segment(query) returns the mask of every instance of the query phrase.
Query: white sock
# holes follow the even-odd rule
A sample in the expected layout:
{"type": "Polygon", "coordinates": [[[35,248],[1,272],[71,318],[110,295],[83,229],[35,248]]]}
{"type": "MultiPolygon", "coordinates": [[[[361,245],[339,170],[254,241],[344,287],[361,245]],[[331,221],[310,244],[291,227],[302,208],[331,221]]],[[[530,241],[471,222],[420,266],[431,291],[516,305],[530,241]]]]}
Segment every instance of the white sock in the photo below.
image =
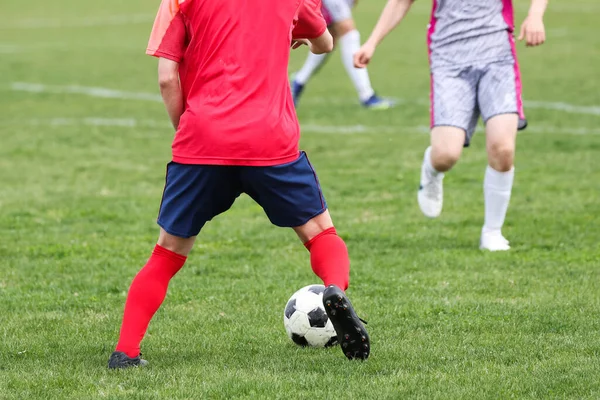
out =
{"type": "Polygon", "coordinates": [[[438,171],[433,167],[431,159],[431,150],[432,150],[431,146],[426,149],[426,151],[424,157],[424,161],[425,167],[430,175],[434,177],[438,176],[439,175],[444,175],[443,173],[438,171]]]}
{"type": "Polygon", "coordinates": [[[314,73],[323,65],[327,58],[328,54],[314,54],[309,52],[308,56],[302,68],[295,75],[294,79],[298,84],[305,85],[309,80],[314,73]]]}
{"type": "Polygon", "coordinates": [[[342,61],[346,69],[348,74],[353,82],[360,100],[364,102],[370,98],[375,93],[371,85],[368,73],[366,68],[362,69],[355,68],[353,59],[355,54],[360,48],[360,33],[356,30],[352,30],[339,39],[342,61]]]}
{"type": "Polygon", "coordinates": [[[500,232],[504,223],[511,195],[514,177],[514,168],[506,172],[499,172],[488,166],[486,170],[484,181],[485,217],[483,233],[500,232]]]}

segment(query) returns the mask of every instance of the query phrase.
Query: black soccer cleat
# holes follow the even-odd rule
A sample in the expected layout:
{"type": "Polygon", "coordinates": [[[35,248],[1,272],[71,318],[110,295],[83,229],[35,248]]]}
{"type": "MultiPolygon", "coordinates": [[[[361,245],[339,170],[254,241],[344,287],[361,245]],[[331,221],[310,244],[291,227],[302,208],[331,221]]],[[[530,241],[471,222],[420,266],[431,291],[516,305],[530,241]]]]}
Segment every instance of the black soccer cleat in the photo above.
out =
{"type": "Polygon", "coordinates": [[[108,361],[108,369],[122,369],[134,367],[142,367],[147,366],[148,362],[140,357],[141,353],[138,357],[132,358],[128,356],[123,352],[115,351],[111,355],[108,361]]]}
{"type": "Polygon", "coordinates": [[[355,359],[366,360],[370,354],[370,341],[369,336],[361,320],[354,311],[350,301],[343,291],[338,287],[334,285],[330,285],[325,290],[323,294],[323,303],[328,316],[334,326],[342,351],[349,360],[355,359]]]}

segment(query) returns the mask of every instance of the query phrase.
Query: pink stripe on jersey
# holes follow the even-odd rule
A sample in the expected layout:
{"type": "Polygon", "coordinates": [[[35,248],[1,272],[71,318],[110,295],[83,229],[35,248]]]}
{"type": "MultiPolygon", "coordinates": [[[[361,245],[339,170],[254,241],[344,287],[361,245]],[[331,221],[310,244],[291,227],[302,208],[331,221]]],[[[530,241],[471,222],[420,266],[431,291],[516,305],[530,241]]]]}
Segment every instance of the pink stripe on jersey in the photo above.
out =
{"type": "MultiPolygon", "coordinates": [[[[433,0],[432,12],[430,22],[428,28],[427,40],[429,60],[431,66],[431,51],[432,35],[434,34],[437,21],[435,14],[437,10],[438,3],[437,0],[433,0]]],[[[430,126],[432,129],[435,123],[434,118],[434,80],[433,75],[434,74],[430,73],[430,126]]]]}
{"type": "Polygon", "coordinates": [[[522,83],[519,64],[518,61],[516,49],[516,44],[513,32],[514,32],[514,12],[512,0],[503,0],[503,16],[505,21],[509,28],[508,32],[509,40],[514,61],[515,85],[517,99],[517,105],[519,117],[523,120],[525,117],[522,96],[522,83]]]}
{"type": "Polygon", "coordinates": [[[514,12],[513,7],[512,0],[502,0],[503,6],[503,10],[502,14],[505,21],[509,28],[509,31],[512,32],[514,31],[514,12]]]}
{"type": "Polygon", "coordinates": [[[437,19],[435,15],[437,10],[437,0],[434,0],[433,3],[430,21],[428,28],[428,33],[427,40],[429,51],[429,55],[431,55],[431,49],[432,35],[434,34],[437,21],[437,19]]]}
{"type": "Polygon", "coordinates": [[[521,78],[520,69],[517,57],[516,46],[514,35],[510,32],[508,32],[511,48],[514,59],[515,86],[515,88],[517,99],[517,105],[519,117],[522,119],[525,119],[524,109],[523,105],[522,94],[522,82],[521,78]]]}

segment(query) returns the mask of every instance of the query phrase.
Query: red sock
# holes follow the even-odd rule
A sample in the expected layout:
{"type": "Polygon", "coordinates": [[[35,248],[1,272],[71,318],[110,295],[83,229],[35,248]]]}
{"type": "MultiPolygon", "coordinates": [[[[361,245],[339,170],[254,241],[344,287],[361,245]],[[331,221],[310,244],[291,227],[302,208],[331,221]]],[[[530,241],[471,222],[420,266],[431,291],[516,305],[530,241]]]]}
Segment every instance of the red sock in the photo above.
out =
{"type": "Polygon", "coordinates": [[[121,328],[119,341],[115,350],[124,352],[130,357],[137,357],[140,352],[140,344],[145,334],[151,319],[162,303],[166,295],[169,281],[182,267],[186,261],[186,257],[175,253],[160,246],[156,245],[151,256],[146,264],[135,277],[130,287],[126,301],[123,320],[121,328]]]}
{"type": "Polygon", "coordinates": [[[347,248],[343,240],[337,234],[335,228],[329,228],[318,235],[305,244],[310,253],[311,265],[314,272],[317,276],[323,280],[325,287],[334,284],[344,290],[348,289],[349,281],[350,262],[347,248]]]}

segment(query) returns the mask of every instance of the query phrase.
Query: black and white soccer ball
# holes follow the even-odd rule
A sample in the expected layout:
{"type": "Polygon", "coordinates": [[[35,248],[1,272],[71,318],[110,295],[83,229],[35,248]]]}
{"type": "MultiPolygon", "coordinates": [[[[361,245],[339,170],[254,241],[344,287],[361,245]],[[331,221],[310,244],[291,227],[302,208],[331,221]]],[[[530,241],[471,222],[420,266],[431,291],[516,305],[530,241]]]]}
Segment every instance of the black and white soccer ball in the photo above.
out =
{"type": "Polygon", "coordinates": [[[325,311],[323,304],[323,293],[326,287],[322,285],[309,285],[295,292],[288,301],[284,311],[284,324],[287,334],[293,342],[301,346],[322,347],[328,347],[337,344],[337,338],[335,330],[325,311]]]}

